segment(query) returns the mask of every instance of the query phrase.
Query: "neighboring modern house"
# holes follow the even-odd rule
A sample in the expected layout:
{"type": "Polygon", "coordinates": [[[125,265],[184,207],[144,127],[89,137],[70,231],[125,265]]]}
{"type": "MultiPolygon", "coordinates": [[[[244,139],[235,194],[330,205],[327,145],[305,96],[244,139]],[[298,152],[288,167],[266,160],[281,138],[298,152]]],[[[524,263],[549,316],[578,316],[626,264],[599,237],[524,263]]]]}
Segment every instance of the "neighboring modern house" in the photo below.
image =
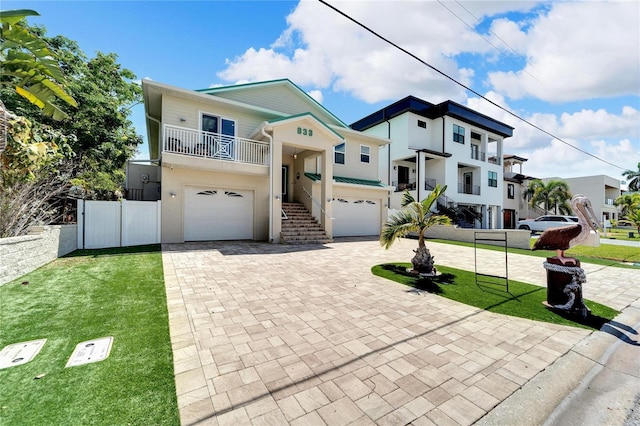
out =
{"type": "Polygon", "coordinates": [[[281,242],[283,224],[294,224],[283,211],[289,201],[302,203],[320,223],[328,239],[336,236],[379,235],[381,222],[387,218],[387,200],[389,188],[378,180],[379,147],[388,145],[389,139],[354,131],[288,79],[214,88],[193,91],[146,80],[142,81],[150,157],[148,164],[130,163],[128,167],[127,188],[130,199],[161,200],[161,241],[167,243],[201,240],[228,240],[245,239],[281,242]]]}
{"type": "Polygon", "coordinates": [[[534,218],[545,214],[544,210],[535,206],[531,206],[524,195],[530,181],[537,178],[523,174],[522,166],[527,159],[516,155],[506,154],[503,157],[504,202],[503,207],[503,224],[505,229],[516,229],[518,220],[529,218],[534,218]]]}
{"type": "Polygon", "coordinates": [[[497,229],[503,226],[503,171],[501,161],[503,154],[504,139],[512,136],[513,128],[501,122],[452,101],[448,101],[435,105],[410,95],[350,125],[353,129],[391,140],[391,144],[380,149],[380,176],[383,182],[393,187],[389,202],[390,208],[399,209],[403,190],[407,189],[418,199],[424,199],[436,184],[447,185],[446,204],[450,207],[457,209],[461,226],[497,229]]]}
{"type": "Polygon", "coordinates": [[[604,175],[593,175],[589,176],[570,178],[563,178],[555,177],[542,179],[545,183],[554,180],[561,180],[567,182],[571,195],[581,194],[585,196],[591,201],[594,212],[601,221],[606,220],[620,220],[620,209],[614,205],[614,200],[622,194],[620,180],[604,175]]]}

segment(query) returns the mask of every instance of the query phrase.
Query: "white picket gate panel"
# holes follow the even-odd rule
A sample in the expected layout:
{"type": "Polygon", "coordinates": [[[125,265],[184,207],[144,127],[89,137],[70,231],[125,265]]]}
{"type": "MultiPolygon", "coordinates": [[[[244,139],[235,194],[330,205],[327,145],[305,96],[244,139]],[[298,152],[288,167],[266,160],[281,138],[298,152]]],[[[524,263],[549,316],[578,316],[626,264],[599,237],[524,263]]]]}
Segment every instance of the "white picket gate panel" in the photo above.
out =
{"type": "Polygon", "coordinates": [[[93,249],[152,244],[160,242],[160,201],[155,202],[135,201],[88,201],[78,200],[78,248],[93,249]]]}
{"type": "Polygon", "coordinates": [[[132,201],[122,200],[122,221],[121,246],[130,246],[160,243],[160,202],[138,201],[132,201]]]}

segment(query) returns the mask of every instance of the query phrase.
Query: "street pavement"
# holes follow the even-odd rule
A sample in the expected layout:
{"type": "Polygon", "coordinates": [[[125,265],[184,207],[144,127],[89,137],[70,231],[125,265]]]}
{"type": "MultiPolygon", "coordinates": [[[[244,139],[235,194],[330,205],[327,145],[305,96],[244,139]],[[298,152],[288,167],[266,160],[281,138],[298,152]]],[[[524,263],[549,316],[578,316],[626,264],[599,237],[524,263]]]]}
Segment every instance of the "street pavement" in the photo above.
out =
{"type": "MultiPolygon", "coordinates": [[[[640,387],[638,332],[640,325],[640,271],[582,263],[587,277],[583,297],[608,305],[623,312],[601,332],[538,322],[491,313],[372,276],[370,268],[379,263],[410,260],[416,240],[401,240],[389,250],[383,250],[375,239],[338,239],[333,243],[320,246],[292,246],[247,242],[163,244],[163,259],[180,418],[183,425],[263,424],[322,425],[361,424],[465,425],[472,424],[637,424],[640,387]]],[[[540,258],[489,251],[427,241],[437,265],[507,276],[511,279],[544,286],[547,278],[540,258]]]]}

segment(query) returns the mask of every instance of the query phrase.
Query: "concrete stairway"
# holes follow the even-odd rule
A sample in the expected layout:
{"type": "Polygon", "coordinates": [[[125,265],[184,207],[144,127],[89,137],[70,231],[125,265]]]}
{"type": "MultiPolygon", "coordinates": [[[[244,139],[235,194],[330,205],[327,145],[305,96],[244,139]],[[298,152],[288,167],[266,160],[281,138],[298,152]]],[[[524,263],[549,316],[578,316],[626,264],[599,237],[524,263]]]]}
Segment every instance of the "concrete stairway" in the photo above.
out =
{"type": "Polygon", "coordinates": [[[283,203],[282,207],[288,219],[282,218],[282,224],[281,239],[283,244],[322,244],[332,242],[328,237],[318,222],[306,208],[302,203],[283,203]]]}

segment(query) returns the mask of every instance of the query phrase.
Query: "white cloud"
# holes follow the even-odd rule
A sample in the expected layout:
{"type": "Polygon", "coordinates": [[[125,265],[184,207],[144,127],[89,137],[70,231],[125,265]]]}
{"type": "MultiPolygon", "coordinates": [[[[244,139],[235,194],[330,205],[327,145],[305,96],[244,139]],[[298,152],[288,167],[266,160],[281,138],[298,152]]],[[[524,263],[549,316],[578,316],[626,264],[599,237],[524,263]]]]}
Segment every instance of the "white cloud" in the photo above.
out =
{"type": "MultiPolygon", "coordinates": [[[[526,43],[527,64],[524,70],[489,72],[489,79],[494,89],[514,99],[528,96],[555,102],[627,95],[638,95],[640,90],[640,16],[638,3],[634,1],[610,1],[588,2],[554,2],[547,15],[541,16],[528,31],[526,43]]],[[[517,44],[522,45],[523,41],[516,37],[517,44]]]]}
{"type": "Polygon", "coordinates": [[[321,90],[313,90],[307,93],[310,96],[319,103],[322,104],[323,100],[323,94],[321,90]]]}

